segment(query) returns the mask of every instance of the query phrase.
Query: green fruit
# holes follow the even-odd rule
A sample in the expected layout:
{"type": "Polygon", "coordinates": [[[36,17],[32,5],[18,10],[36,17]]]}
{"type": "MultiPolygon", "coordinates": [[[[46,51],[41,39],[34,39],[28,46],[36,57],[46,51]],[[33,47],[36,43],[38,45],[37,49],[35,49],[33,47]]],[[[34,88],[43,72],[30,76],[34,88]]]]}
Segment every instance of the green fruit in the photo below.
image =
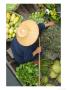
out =
{"type": "Polygon", "coordinates": [[[52,66],[52,70],[56,73],[60,73],[61,71],[61,66],[59,61],[57,59],[57,62],[56,60],[52,66]]]}
{"type": "Polygon", "coordinates": [[[48,77],[47,76],[43,76],[42,79],[42,83],[45,84],[48,82],[48,77]]]}
{"type": "Polygon", "coordinates": [[[60,84],[61,82],[61,75],[60,75],[57,77],[57,80],[60,84]]]}
{"type": "Polygon", "coordinates": [[[50,75],[49,73],[50,78],[56,78],[57,76],[57,74],[53,71],[51,69],[50,75]]]}

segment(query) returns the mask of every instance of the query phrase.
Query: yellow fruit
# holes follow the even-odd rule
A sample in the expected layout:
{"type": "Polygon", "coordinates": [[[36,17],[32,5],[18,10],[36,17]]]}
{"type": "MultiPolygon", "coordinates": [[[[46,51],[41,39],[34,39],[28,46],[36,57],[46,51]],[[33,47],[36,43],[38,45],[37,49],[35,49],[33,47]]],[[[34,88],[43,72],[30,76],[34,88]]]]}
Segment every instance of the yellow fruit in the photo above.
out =
{"type": "Polygon", "coordinates": [[[14,22],[10,22],[9,25],[10,26],[12,27],[13,23],[14,22]]]}
{"type": "Polygon", "coordinates": [[[13,34],[13,28],[10,28],[9,30],[9,34],[13,34]]]}
{"type": "Polygon", "coordinates": [[[6,24],[6,28],[9,28],[11,26],[8,24],[6,24]]]}
{"type": "Polygon", "coordinates": [[[15,37],[15,33],[14,34],[13,32],[12,37],[15,37]]]}
{"type": "Polygon", "coordinates": [[[16,29],[15,28],[14,33],[16,33],[16,29]]]}
{"type": "Polygon", "coordinates": [[[7,39],[11,39],[9,40],[13,39],[14,36],[15,38],[16,30],[14,30],[18,27],[16,26],[19,25],[20,20],[19,22],[20,16],[15,13],[11,12],[7,12],[6,15],[6,33],[7,39]]]}
{"type": "Polygon", "coordinates": [[[6,16],[9,21],[10,18],[11,17],[9,12],[7,12],[6,16]]]}
{"type": "Polygon", "coordinates": [[[12,36],[9,34],[8,37],[10,40],[12,36]]]}
{"type": "Polygon", "coordinates": [[[16,17],[14,13],[13,13],[11,17],[10,21],[14,21],[15,17],[16,17]]]}
{"type": "Polygon", "coordinates": [[[15,18],[13,23],[16,24],[18,22],[19,18],[18,16],[15,18]]]}
{"type": "Polygon", "coordinates": [[[6,32],[8,35],[9,30],[10,29],[6,28],[6,32]]]}

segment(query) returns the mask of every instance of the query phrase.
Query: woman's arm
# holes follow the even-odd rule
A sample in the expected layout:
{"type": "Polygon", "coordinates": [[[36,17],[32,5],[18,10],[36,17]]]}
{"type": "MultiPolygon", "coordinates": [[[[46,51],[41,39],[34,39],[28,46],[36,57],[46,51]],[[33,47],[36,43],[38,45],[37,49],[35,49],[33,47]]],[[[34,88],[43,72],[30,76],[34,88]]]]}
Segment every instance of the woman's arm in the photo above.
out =
{"type": "MultiPolygon", "coordinates": [[[[41,46],[39,48],[38,46],[34,52],[33,50],[33,54],[32,52],[33,56],[34,56],[39,53],[41,52],[41,46]]],[[[45,24],[44,22],[44,25],[46,28],[50,26],[54,26],[56,24],[52,21],[49,22],[45,24]]],[[[39,24],[40,29],[42,29],[42,24],[39,24]]],[[[43,28],[44,28],[44,27],[43,26],[43,28]]]]}
{"type": "Polygon", "coordinates": [[[34,57],[37,53],[38,55],[41,51],[41,46],[39,47],[37,47],[35,51],[32,52],[34,53],[32,53],[34,57]]]}
{"type": "Polygon", "coordinates": [[[54,21],[51,21],[47,23],[44,23],[46,28],[50,26],[54,26],[55,25],[54,21]]]}

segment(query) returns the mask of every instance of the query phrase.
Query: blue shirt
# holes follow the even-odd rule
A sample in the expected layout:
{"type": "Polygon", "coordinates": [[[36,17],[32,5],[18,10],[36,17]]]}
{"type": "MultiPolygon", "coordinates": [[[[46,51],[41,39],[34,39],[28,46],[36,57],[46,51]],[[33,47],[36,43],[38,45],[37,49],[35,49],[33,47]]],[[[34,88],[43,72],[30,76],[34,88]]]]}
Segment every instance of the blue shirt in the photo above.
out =
{"type": "MultiPolygon", "coordinates": [[[[27,46],[23,46],[18,43],[16,37],[15,37],[12,42],[11,45],[12,52],[14,56],[16,62],[20,64],[23,63],[24,63],[35,60],[37,57],[37,55],[33,56],[32,54],[34,50],[35,52],[35,50],[38,46],[38,44],[36,44],[37,40],[33,45],[27,46]]],[[[40,33],[41,32],[45,30],[45,25],[43,23],[39,23],[38,25],[40,33]]]]}

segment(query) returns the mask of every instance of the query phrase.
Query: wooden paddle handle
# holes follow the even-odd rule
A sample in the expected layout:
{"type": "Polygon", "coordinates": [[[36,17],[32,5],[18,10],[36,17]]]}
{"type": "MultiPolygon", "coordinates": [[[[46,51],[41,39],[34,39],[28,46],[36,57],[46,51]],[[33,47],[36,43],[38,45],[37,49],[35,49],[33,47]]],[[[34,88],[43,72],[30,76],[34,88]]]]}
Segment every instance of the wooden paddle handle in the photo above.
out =
{"type": "MultiPolygon", "coordinates": [[[[39,87],[40,85],[40,52],[39,54],[39,87]]],[[[39,48],[40,46],[40,36],[39,38],[39,48]]]]}

